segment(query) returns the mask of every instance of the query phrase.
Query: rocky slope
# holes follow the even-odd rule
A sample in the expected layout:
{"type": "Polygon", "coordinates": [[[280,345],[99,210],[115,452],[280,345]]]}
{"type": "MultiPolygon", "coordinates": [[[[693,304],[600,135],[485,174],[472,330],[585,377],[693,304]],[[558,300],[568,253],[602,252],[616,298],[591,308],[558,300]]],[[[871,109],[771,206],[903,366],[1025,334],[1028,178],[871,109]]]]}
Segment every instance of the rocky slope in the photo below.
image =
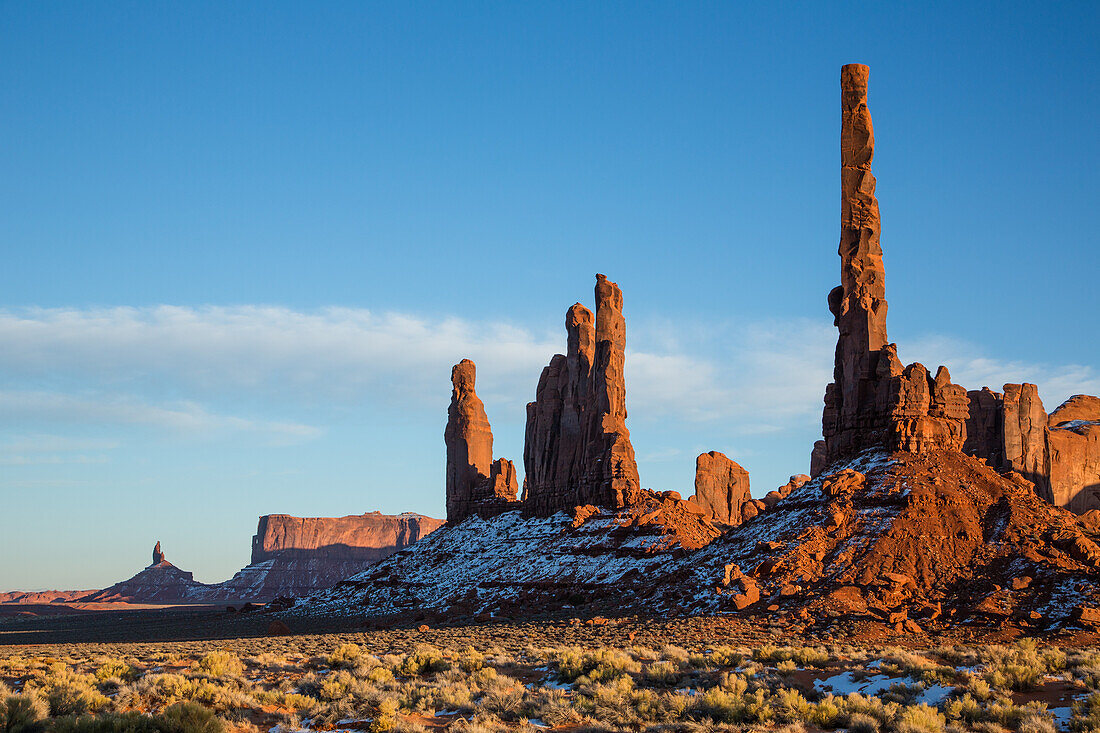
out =
{"type": "Polygon", "coordinates": [[[864,617],[904,625],[907,620],[928,626],[963,621],[979,623],[1012,621],[1026,627],[1062,627],[1100,601],[1100,551],[1079,518],[1040,499],[1026,479],[1000,476],[981,461],[950,450],[917,454],[871,450],[800,486],[774,508],[683,560],[658,584],[647,602],[655,607],[686,613],[709,613],[738,610],[759,616],[794,615],[816,622],[836,616],[864,617]]]}
{"type": "Polygon", "coordinates": [[[586,608],[621,607],[638,588],[665,574],[674,559],[715,539],[721,531],[699,515],[698,509],[677,497],[652,494],[642,503],[620,510],[600,509],[591,505],[577,507],[573,516],[561,511],[549,517],[530,517],[516,510],[488,518],[473,516],[458,524],[447,526],[409,548],[307,600],[298,609],[311,614],[347,614],[375,617],[398,615],[417,619],[446,617],[450,622],[484,615],[520,616],[528,613],[586,608]]]}

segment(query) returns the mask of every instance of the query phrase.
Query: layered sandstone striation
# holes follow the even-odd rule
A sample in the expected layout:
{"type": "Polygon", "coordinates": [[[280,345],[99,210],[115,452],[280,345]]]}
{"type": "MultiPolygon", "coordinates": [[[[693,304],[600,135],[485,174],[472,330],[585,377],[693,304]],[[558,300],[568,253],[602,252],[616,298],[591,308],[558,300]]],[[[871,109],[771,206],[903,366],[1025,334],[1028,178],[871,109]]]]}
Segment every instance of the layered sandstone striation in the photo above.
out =
{"type": "Polygon", "coordinates": [[[968,404],[965,389],[952,383],[948,370],[941,366],[933,377],[922,364],[903,365],[893,344],[888,343],[886,325],[887,308],[878,203],[875,194],[876,181],[871,171],[874,149],[873,127],[867,105],[868,67],[852,63],[841,68],[842,116],[841,151],[842,156],[841,284],[828,295],[829,306],[839,333],[834,364],[834,380],[826,389],[823,422],[824,446],[815,447],[811,469],[816,474],[833,462],[873,447],[920,453],[936,449],[961,450],[965,437],[968,404]]]}
{"type": "Polygon", "coordinates": [[[251,564],[258,564],[272,559],[301,558],[319,556],[332,560],[354,560],[377,561],[414,543],[443,524],[441,520],[413,513],[386,515],[377,512],[330,518],[306,518],[280,514],[260,516],[252,544],[251,564]]]}
{"type": "Polygon", "coordinates": [[[483,404],[475,392],[476,366],[470,359],[464,359],[452,368],[452,395],[444,437],[446,446],[446,501],[448,522],[459,522],[472,515],[489,516],[518,507],[516,496],[518,487],[515,470],[511,461],[505,459],[493,460],[493,437],[483,404]]]}
{"type": "Polygon", "coordinates": [[[525,508],[542,517],[580,505],[592,504],[617,509],[637,501],[640,489],[637,467],[626,423],[627,414],[624,370],[626,332],[621,289],[600,273],[595,287],[596,315],[577,302],[566,313],[567,353],[555,355],[540,377],[535,400],[527,406],[524,458],[525,470],[525,508]]]}
{"type": "Polygon", "coordinates": [[[739,525],[743,520],[742,506],[751,500],[749,474],[743,467],[720,452],[713,451],[697,456],[694,494],[689,500],[704,509],[715,522],[730,525],[739,525]]]}

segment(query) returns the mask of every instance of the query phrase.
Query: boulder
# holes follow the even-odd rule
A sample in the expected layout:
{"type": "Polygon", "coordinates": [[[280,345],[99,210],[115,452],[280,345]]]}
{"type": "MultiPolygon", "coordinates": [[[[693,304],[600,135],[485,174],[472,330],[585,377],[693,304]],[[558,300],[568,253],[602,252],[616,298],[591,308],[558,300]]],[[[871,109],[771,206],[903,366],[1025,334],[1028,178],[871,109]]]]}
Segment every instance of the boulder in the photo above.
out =
{"type": "Polygon", "coordinates": [[[749,475],[745,469],[722,453],[715,451],[698,455],[696,463],[695,492],[689,501],[706,510],[715,521],[725,524],[738,525],[742,522],[741,506],[751,499],[749,475]]]}
{"type": "Polygon", "coordinates": [[[266,635],[270,637],[277,636],[287,636],[292,635],[292,631],[283,621],[277,620],[272,620],[267,628],[266,635]]]}

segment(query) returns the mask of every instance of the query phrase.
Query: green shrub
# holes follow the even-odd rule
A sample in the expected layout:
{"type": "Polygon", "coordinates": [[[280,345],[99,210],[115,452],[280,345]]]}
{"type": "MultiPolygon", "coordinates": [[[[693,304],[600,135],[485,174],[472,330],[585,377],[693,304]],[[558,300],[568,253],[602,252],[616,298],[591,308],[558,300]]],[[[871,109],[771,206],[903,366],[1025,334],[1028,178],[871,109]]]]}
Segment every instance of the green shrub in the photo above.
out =
{"type": "Polygon", "coordinates": [[[558,666],[558,676],[562,681],[584,683],[608,681],[629,673],[640,671],[641,667],[631,656],[619,650],[603,648],[585,652],[577,647],[556,651],[553,656],[558,666]]]}
{"type": "Polygon", "coordinates": [[[46,700],[48,704],[50,715],[56,717],[60,716],[77,715],[98,710],[108,703],[108,698],[89,686],[80,684],[76,682],[59,682],[46,688],[46,700]]]}
{"type": "Polygon", "coordinates": [[[642,675],[643,679],[650,684],[668,686],[676,684],[682,677],[682,675],[678,665],[673,662],[666,660],[662,660],[649,665],[643,670],[642,675]]]}
{"type": "Polygon", "coordinates": [[[95,673],[96,680],[104,681],[116,678],[126,681],[132,681],[138,677],[138,673],[136,669],[120,659],[110,658],[103,661],[97,669],[95,673]]]}
{"type": "Polygon", "coordinates": [[[450,667],[439,650],[431,645],[421,644],[403,658],[397,668],[400,673],[407,676],[416,676],[429,674],[444,670],[450,667]]]}
{"type": "Polygon", "coordinates": [[[338,646],[327,658],[328,665],[334,668],[346,668],[354,665],[360,654],[360,649],[358,645],[351,643],[346,643],[338,646]]]}
{"type": "Polygon", "coordinates": [[[876,718],[860,713],[850,716],[847,729],[849,733],[879,733],[879,722],[876,718]]]}
{"type": "Polygon", "coordinates": [[[483,668],[485,663],[485,656],[469,645],[458,657],[457,662],[460,669],[465,672],[470,673],[475,672],[483,668]]]}
{"type": "Polygon", "coordinates": [[[165,733],[225,733],[225,724],[209,709],[194,702],[181,702],[166,708],[159,718],[163,721],[165,733]]]}
{"type": "Polygon", "coordinates": [[[899,733],[940,733],[944,730],[946,723],[946,717],[935,708],[923,703],[922,704],[909,706],[903,709],[895,726],[895,730],[899,733]]]}
{"type": "Polygon", "coordinates": [[[244,663],[235,655],[227,652],[219,651],[213,651],[206,654],[194,665],[196,669],[212,677],[238,676],[244,673],[244,663]]]}
{"type": "Polygon", "coordinates": [[[711,652],[711,660],[715,665],[722,666],[737,666],[745,659],[745,655],[742,651],[730,646],[723,645],[714,648],[711,652]]]}

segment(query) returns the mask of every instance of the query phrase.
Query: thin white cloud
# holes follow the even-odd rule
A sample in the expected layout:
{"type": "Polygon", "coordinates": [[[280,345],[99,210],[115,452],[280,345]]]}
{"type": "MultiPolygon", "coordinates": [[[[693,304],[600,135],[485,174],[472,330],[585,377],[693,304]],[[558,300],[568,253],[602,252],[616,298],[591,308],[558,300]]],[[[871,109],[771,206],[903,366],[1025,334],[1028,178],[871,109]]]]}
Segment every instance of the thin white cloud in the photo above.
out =
{"type": "Polygon", "coordinates": [[[0,424],[12,425],[45,424],[90,425],[94,426],[117,425],[131,425],[151,427],[181,433],[202,434],[226,430],[264,433],[276,439],[297,440],[316,437],[320,431],[312,426],[291,422],[252,420],[209,412],[201,406],[190,402],[181,402],[168,406],[145,403],[124,395],[106,395],[82,396],[57,392],[5,390],[0,392],[0,424]]]}
{"type": "MultiPolygon", "coordinates": [[[[551,355],[564,349],[565,334],[557,329],[541,332],[513,324],[343,308],[302,311],[276,306],[191,307],[160,306],[144,308],[24,309],[0,311],[0,425],[22,420],[143,425],[190,433],[217,430],[262,432],[292,440],[316,436],[319,430],[290,415],[321,410],[360,411],[375,405],[442,415],[449,395],[450,366],[463,357],[478,363],[478,390],[494,418],[522,424],[524,404],[533,398],[539,374],[551,355]],[[266,418],[238,417],[240,396],[266,418]]],[[[825,321],[795,320],[748,323],[631,323],[627,364],[628,403],[633,421],[722,422],[732,432],[773,432],[817,418],[825,385],[830,381],[835,330],[825,321]]],[[[902,359],[920,356],[929,364],[947,363],[957,383],[975,386],[1025,380],[1038,382],[1044,394],[1060,400],[1075,392],[1100,392],[1100,380],[1090,367],[1031,365],[988,358],[975,346],[935,337],[925,337],[903,345],[902,359]]]]}
{"type": "MultiPolygon", "coordinates": [[[[954,382],[970,389],[978,389],[987,386],[996,391],[1001,391],[1004,384],[1029,382],[1038,385],[1040,396],[1048,412],[1052,411],[1070,396],[1081,393],[1100,394],[1100,373],[1090,366],[1073,364],[1064,365],[1033,363],[1011,359],[999,359],[988,355],[982,347],[953,338],[935,335],[928,335],[913,340],[905,348],[905,353],[917,356],[922,363],[934,371],[940,364],[947,365],[954,382]]],[[[903,359],[911,358],[899,353],[903,359]]]]}

